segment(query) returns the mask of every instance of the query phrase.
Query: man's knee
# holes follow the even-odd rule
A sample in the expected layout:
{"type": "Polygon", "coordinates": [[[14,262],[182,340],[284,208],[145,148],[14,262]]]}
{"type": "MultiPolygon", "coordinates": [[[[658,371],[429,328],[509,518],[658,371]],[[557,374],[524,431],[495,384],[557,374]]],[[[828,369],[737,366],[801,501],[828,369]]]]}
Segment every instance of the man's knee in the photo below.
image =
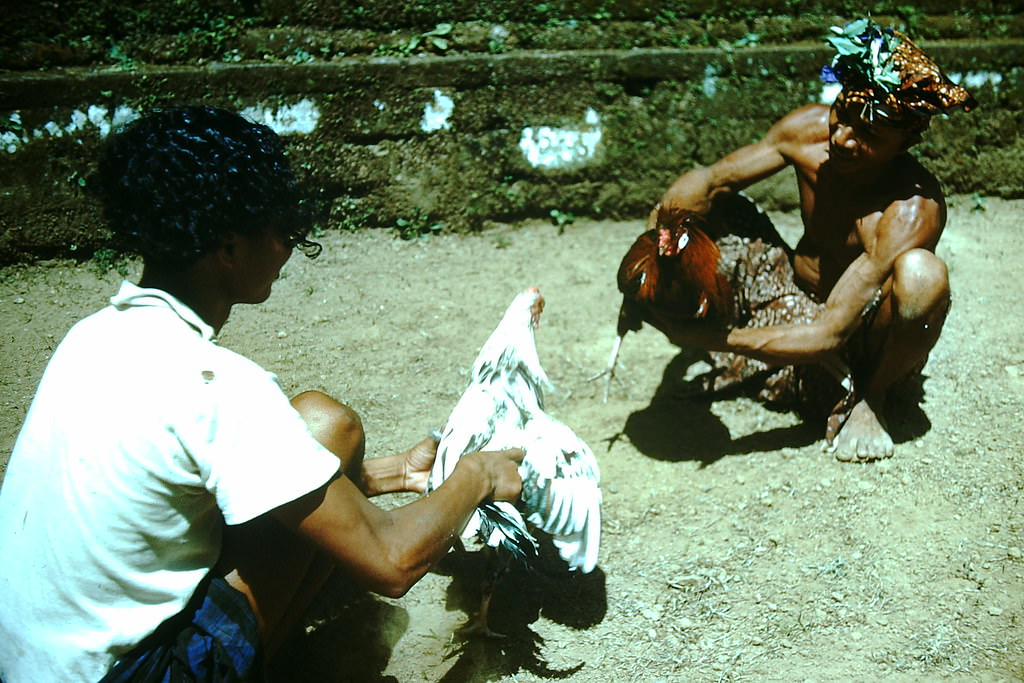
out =
{"type": "Polygon", "coordinates": [[[944,317],[949,305],[950,295],[948,273],[945,263],[932,252],[922,249],[913,249],[901,255],[894,265],[894,278],[893,285],[899,317],[909,321],[944,317]]]}
{"type": "Polygon", "coordinates": [[[321,392],[307,391],[292,398],[292,404],[305,421],[314,437],[343,461],[345,471],[350,467],[359,467],[363,456],[364,442],[364,431],[360,417],[353,409],[321,392]]]}

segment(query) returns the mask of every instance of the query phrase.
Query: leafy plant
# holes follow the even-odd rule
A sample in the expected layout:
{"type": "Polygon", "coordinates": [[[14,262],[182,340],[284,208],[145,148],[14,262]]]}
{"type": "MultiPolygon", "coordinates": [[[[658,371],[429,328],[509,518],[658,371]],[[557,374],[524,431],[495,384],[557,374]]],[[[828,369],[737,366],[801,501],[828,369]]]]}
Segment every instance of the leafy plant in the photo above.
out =
{"type": "Polygon", "coordinates": [[[451,23],[441,23],[436,25],[434,29],[411,37],[406,43],[398,48],[401,53],[409,54],[417,50],[421,45],[442,53],[449,49],[450,45],[448,36],[452,33],[453,27],[451,23]]]}
{"type": "Polygon", "coordinates": [[[122,277],[127,277],[129,267],[130,259],[128,255],[113,248],[100,248],[94,252],[90,261],[90,269],[99,276],[102,277],[112,270],[114,270],[122,277]]]}
{"type": "Polygon", "coordinates": [[[426,239],[431,235],[439,233],[443,227],[443,222],[432,220],[428,212],[419,207],[414,207],[412,213],[408,218],[398,217],[392,230],[403,240],[426,239]]]}
{"type": "Polygon", "coordinates": [[[108,57],[114,61],[118,69],[125,71],[129,71],[135,68],[136,64],[133,58],[130,57],[118,43],[113,43],[108,52],[108,57]]]}
{"type": "Polygon", "coordinates": [[[346,231],[357,231],[370,224],[373,211],[362,204],[358,199],[351,197],[345,197],[336,201],[331,213],[332,219],[336,219],[338,229],[346,231]]]}
{"type": "Polygon", "coordinates": [[[559,234],[562,234],[567,226],[573,224],[575,220],[575,216],[569,212],[563,212],[557,209],[552,209],[549,213],[553,224],[558,227],[559,234]]]}

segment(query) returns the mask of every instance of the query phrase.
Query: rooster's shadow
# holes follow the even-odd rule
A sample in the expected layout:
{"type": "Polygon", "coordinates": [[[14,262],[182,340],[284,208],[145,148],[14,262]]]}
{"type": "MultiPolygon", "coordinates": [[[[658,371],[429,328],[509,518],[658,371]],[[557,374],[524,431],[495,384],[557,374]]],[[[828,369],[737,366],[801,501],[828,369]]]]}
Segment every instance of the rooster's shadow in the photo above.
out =
{"type": "MultiPolygon", "coordinates": [[[[660,384],[647,407],[630,414],[620,434],[608,439],[610,446],[618,436],[626,435],[638,451],[651,458],[668,461],[695,460],[706,466],[725,456],[803,447],[821,441],[826,413],[798,412],[802,420],[794,425],[774,428],[733,438],[724,424],[710,409],[716,401],[733,399],[750,392],[750,388],[741,385],[733,389],[710,394],[703,390],[699,379],[685,380],[687,370],[696,362],[708,358],[700,351],[683,349],[666,367],[660,384]]],[[[923,409],[927,375],[915,374],[898,383],[892,390],[886,409],[891,436],[897,444],[917,439],[930,430],[931,424],[923,409]]]]}
{"type": "Polygon", "coordinates": [[[705,359],[706,355],[694,350],[684,349],[666,366],[661,382],[648,406],[629,415],[620,433],[628,438],[640,453],[655,459],[676,462],[686,460],[698,461],[705,467],[725,456],[807,446],[821,438],[821,428],[806,420],[794,425],[769,429],[733,438],[723,421],[711,411],[711,407],[716,401],[733,399],[744,394],[744,387],[709,394],[701,388],[699,379],[685,379],[688,369],[696,362],[705,359]]]}
{"type": "MultiPolygon", "coordinates": [[[[490,606],[488,623],[492,629],[502,634],[502,638],[455,638],[447,655],[455,661],[440,682],[447,683],[500,679],[525,671],[538,678],[556,680],[573,676],[584,667],[585,661],[548,661],[544,652],[545,639],[530,626],[541,617],[573,629],[587,629],[601,622],[608,611],[604,572],[598,567],[588,574],[568,571],[548,538],[540,537],[540,556],[527,567],[514,561],[507,572],[497,582],[490,606]]],[[[467,550],[449,553],[433,570],[452,578],[447,590],[447,609],[461,611],[469,617],[478,611],[487,563],[486,552],[467,550]]]]}

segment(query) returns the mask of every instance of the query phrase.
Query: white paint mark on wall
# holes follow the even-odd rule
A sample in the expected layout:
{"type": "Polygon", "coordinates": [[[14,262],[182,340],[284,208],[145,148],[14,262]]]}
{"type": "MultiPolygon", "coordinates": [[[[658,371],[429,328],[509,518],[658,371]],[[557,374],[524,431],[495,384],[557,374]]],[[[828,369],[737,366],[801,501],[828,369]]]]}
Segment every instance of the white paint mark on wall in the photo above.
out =
{"type": "Polygon", "coordinates": [[[87,130],[91,127],[96,129],[100,137],[104,138],[113,130],[138,117],[139,113],[128,107],[120,106],[109,116],[107,107],[100,105],[91,105],[84,111],[76,109],[71,112],[65,124],[52,120],[44,123],[39,128],[27,129],[23,127],[20,112],[15,111],[8,116],[7,131],[0,133],[0,148],[10,154],[16,153],[20,147],[36,139],[51,137],[75,136],[87,130]]]}
{"type": "Polygon", "coordinates": [[[244,117],[256,123],[260,123],[267,126],[280,135],[308,134],[315,130],[320,118],[320,112],[314,101],[307,97],[292,105],[283,105],[274,109],[261,105],[249,106],[238,113],[244,117]]]}
{"type": "Polygon", "coordinates": [[[533,167],[558,168],[583,163],[594,157],[602,135],[599,114],[593,109],[588,107],[583,126],[579,129],[563,129],[544,126],[535,128],[529,127],[523,129],[519,145],[525,157],[533,167]]]}
{"type": "Polygon", "coordinates": [[[987,85],[992,85],[996,90],[1003,80],[1003,76],[1001,73],[988,71],[970,71],[965,73],[954,72],[949,74],[950,80],[968,89],[977,88],[987,85]]]}
{"type": "MultiPolygon", "coordinates": [[[[951,81],[968,89],[969,90],[979,88],[985,85],[990,85],[997,91],[1004,78],[1001,73],[988,71],[970,71],[965,73],[955,72],[948,74],[951,81]]],[[[819,101],[824,104],[832,104],[841,90],[841,85],[837,83],[827,83],[822,86],[819,101]]]]}
{"type": "Polygon", "coordinates": [[[706,64],[704,72],[704,77],[702,83],[702,90],[706,97],[712,98],[716,95],[717,91],[718,73],[716,67],[711,64],[706,64]]]}
{"type": "Polygon", "coordinates": [[[425,106],[423,116],[421,122],[421,129],[425,132],[431,132],[442,129],[450,129],[450,123],[449,119],[454,109],[454,100],[449,96],[438,90],[434,90],[433,94],[434,98],[432,102],[428,102],[425,106]]]}
{"type": "MultiPolygon", "coordinates": [[[[24,128],[20,112],[15,111],[9,115],[7,124],[0,127],[7,129],[0,133],[0,149],[10,154],[16,153],[20,147],[36,139],[76,136],[93,127],[102,138],[140,116],[139,112],[127,106],[118,106],[111,112],[105,105],[90,105],[83,110],[75,109],[70,113],[66,122],[48,121],[37,128],[31,129],[24,128]]],[[[267,125],[280,135],[307,134],[314,130],[320,118],[320,113],[315,103],[309,99],[304,99],[295,104],[283,106],[274,109],[259,105],[245,109],[239,113],[250,120],[267,125]]]]}

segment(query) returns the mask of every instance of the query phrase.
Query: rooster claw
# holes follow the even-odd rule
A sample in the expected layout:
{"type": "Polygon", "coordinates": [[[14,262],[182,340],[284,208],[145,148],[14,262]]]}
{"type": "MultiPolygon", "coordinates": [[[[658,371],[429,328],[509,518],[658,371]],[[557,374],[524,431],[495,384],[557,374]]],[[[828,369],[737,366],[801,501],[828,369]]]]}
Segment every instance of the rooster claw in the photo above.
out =
{"type": "Polygon", "coordinates": [[[486,622],[486,619],[478,616],[472,619],[463,626],[459,628],[457,632],[460,638],[467,640],[473,638],[483,638],[491,640],[500,640],[508,637],[504,634],[496,632],[490,629],[486,622]]]}

